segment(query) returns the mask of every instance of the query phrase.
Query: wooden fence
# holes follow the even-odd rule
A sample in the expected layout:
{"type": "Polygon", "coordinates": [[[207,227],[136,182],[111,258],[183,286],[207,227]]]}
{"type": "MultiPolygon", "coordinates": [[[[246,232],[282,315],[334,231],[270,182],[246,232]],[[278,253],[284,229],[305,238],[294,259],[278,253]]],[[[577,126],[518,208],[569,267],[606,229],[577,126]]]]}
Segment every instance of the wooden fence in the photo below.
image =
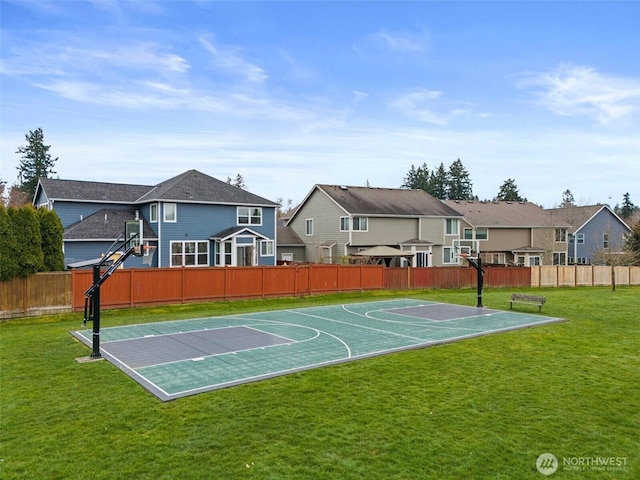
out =
{"type": "MultiPolygon", "coordinates": [[[[475,269],[467,267],[391,268],[375,265],[344,266],[340,265],[313,265],[300,266],[154,269],[118,269],[101,288],[101,308],[117,308],[149,305],[239,299],[296,296],[366,290],[456,289],[475,288],[477,278],[475,269]]],[[[92,270],[76,270],[72,272],[39,273],[29,277],[0,282],[0,319],[83,310],[85,300],[84,293],[92,283],[92,270]]],[[[539,267],[488,267],[483,281],[486,288],[508,288],[586,286],[611,286],[611,267],[589,266],[543,266],[539,267]]],[[[640,267],[615,267],[616,285],[640,285],[640,267]]]]}
{"type": "Polygon", "coordinates": [[[0,281],[0,319],[16,317],[68,312],[72,311],[72,272],[48,272],[46,273],[37,273],[25,278],[16,278],[9,281],[0,281]]]}
{"type": "MultiPolygon", "coordinates": [[[[531,268],[531,287],[563,287],[586,286],[612,286],[612,266],[591,266],[575,265],[573,266],[540,266],[531,268]]],[[[625,285],[640,285],[640,266],[614,266],[613,271],[616,285],[624,286],[625,285]]]]}

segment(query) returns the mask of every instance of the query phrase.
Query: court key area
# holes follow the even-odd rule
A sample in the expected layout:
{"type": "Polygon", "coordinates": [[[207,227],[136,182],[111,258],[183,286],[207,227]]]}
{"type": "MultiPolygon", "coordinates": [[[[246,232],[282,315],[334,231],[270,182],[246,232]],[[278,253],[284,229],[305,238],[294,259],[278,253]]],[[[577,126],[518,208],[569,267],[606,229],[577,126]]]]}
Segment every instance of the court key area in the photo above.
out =
{"type": "MultiPolygon", "coordinates": [[[[411,299],[394,300],[314,307],[103,328],[100,333],[100,354],[163,401],[309,369],[410,349],[424,347],[499,332],[556,322],[562,319],[532,314],[455,305],[411,299]]],[[[92,330],[78,330],[70,333],[88,346],[92,346],[92,330]]]]}

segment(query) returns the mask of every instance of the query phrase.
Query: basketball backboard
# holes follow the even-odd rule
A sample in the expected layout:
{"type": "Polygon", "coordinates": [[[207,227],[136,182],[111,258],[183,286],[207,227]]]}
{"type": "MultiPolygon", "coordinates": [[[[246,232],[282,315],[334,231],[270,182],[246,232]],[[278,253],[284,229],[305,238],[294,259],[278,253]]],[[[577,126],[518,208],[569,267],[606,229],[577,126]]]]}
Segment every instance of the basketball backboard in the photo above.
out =
{"type": "Polygon", "coordinates": [[[134,248],[133,255],[142,255],[142,247],[144,239],[143,234],[143,220],[132,220],[125,222],[125,243],[126,241],[125,248],[134,248]]]}

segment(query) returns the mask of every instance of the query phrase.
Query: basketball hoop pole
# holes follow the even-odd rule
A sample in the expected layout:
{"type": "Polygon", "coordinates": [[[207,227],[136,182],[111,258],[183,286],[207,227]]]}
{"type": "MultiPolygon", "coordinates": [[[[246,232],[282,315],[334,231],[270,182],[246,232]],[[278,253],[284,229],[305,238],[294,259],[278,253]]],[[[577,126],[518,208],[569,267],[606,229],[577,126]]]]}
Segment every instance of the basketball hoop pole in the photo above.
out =
{"type": "Polygon", "coordinates": [[[469,263],[471,265],[476,269],[477,273],[477,308],[483,308],[483,298],[482,300],[483,292],[483,283],[484,271],[482,268],[482,262],[480,257],[478,255],[477,259],[472,259],[467,257],[466,259],[469,263]]]}

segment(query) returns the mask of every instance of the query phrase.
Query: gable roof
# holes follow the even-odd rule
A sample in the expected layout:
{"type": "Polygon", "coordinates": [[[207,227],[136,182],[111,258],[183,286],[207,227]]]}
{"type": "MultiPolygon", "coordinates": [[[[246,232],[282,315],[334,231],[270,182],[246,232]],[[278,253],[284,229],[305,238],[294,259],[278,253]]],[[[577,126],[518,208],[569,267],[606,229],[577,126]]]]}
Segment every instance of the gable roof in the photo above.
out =
{"type": "Polygon", "coordinates": [[[71,200],[79,202],[93,202],[131,204],[139,204],[157,201],[167,201],[201,203],[245,205],[275,207],[279,204],[224,182],[195,170],[190,170],[156,185],[137,185],[71,180],[40,178],[34,199],[38,197],[39,190],[44,190],[49,200],[71,200]]]}
{"type": "Polygon", "coordinates": [[[343,209],[346,213],[354,215],[381,216],[420,216],[459,217],[463,215],[451,207],[446,205],[424,191],[419,189],[415,190],[392,188],[359,187],[320,184],[315,186],[307,197],[308,199],[313,191],[318,190],[324,193],[343,209]]]}
{"type": "Polygon", "coordinates": [[[577,206],[571,206],[549,209],[546,210],[556,218],[560,219],[570,225],[572,234],[580,230],[592,219],[603,210],[607,211],[621,223],[626,229],[630,230],[630,228],[609,206],[605,205],[577,206]]]}
{"type": "Polygon", "coordinates": [[[138,202],[147,202],[160,200],[167,201],[225,204],[273,206],[273,208],[279,204],[271,201],[242,189],[192,169],[158,184],[139,198],[138,202]]]}
{"type": "Polygon", "coordinates": [[[36,199],[40,190],[44,190],[49,200],[67,200],[110,203],[134,203],[143,195],[149,191],[153,187],[148,185],[134,185],[87,181],[53,179],[49,178],[40,178],[37,188],[35,197],[36,199]]]}
{"type": "Polygon", "coordinates": [[[541,207],[533,203],[529,202],[475,201],[444,200],[444,203],[461,212],[464,216],[465,220],[475,227],[491,227],[496,228],[513,227],[527,228],[536,227],[556,227],[569,225],[565,222],[560,222],[541,207]]]}

